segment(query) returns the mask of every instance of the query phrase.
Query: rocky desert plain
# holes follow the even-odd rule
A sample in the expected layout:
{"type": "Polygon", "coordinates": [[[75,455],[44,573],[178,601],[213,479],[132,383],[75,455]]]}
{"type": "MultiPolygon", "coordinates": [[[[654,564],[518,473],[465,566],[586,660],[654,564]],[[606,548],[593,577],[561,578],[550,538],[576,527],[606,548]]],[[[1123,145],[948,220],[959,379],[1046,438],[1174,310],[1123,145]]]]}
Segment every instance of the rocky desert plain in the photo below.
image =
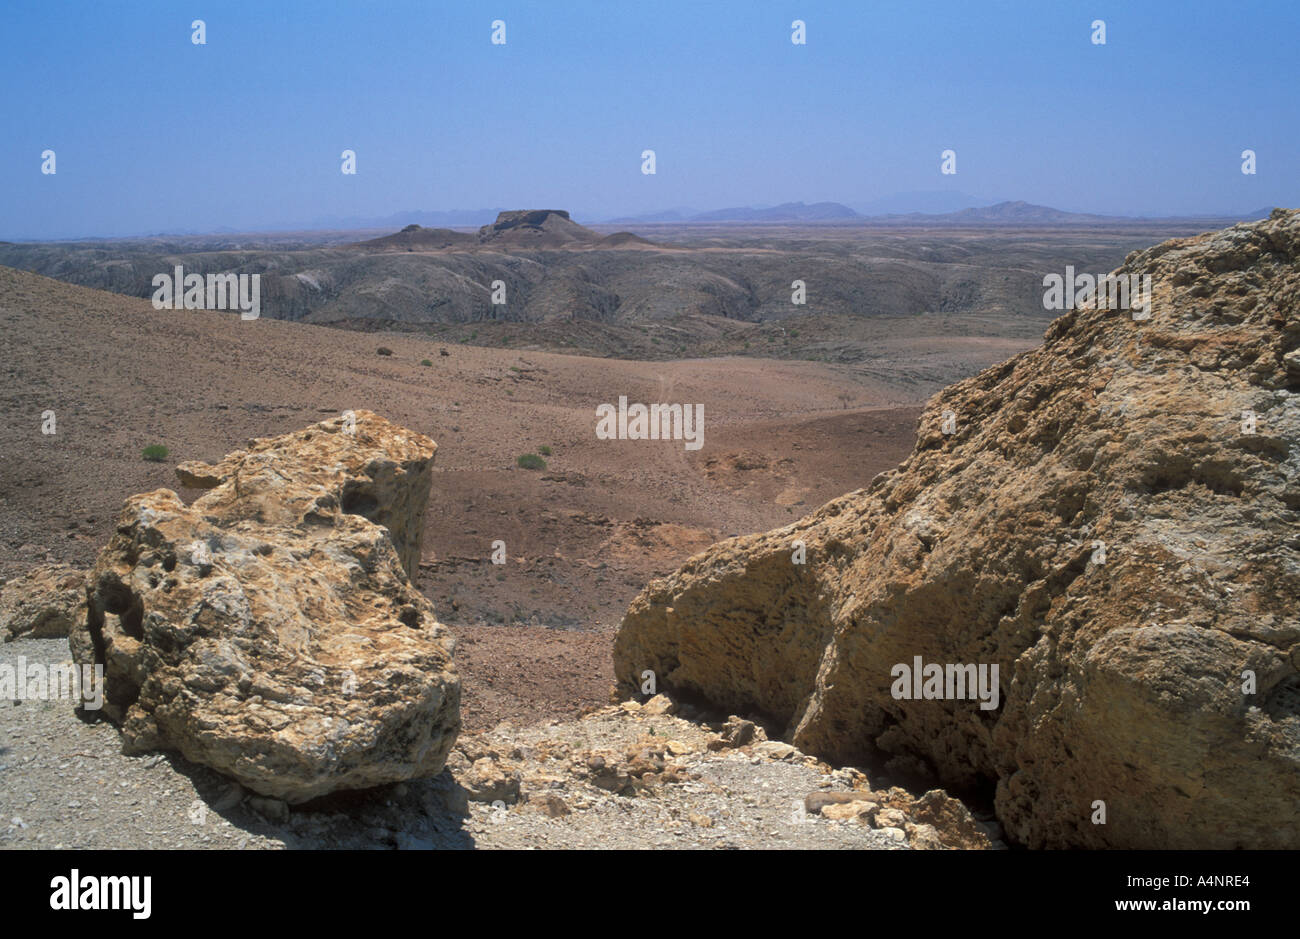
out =
{"type": "Polygon", "coordinates": [[[400,232],[1,245],[0,660],[16,676],[102,666],[99,705],[0,687],[0,848],[1298,848],[1300,832],[1300,210],[1281,211],[1215,231],[1191,223],[898,226],[640,226],[636,233],[586,228],[558,209],[509,212],[479,231],[410,227],[400,232]],[[263,273],[262,315],[154,307],[150,277],[176,268],[263,273]],[[1060,313],[1043,311],[1042,275],[1065,268],[1151,277],[1150,318],[1088,302],[1060,313]],[[703,444],[598,437],[597,409],[623,399],[701,406],[703,444]],[[934,693],[924,666],[939,663],[970,681],[963,694],[934,693]],[[806,281],[808,303],[791,305],[792,282],[806,281]],[[493,282],[512,299],[497,310],[493,282]]]}

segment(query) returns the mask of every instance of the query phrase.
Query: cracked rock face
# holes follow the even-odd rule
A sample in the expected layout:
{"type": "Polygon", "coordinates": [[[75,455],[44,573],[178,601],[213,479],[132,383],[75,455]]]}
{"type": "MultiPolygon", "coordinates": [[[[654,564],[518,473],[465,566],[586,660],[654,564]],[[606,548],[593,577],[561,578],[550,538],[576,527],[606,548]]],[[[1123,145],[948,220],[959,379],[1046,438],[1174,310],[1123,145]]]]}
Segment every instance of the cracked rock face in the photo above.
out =
{"type": "Polygon", "coordinates": [[[901,466],[786,528],[720,543],[645,590],[632,604],[616,640],[615,672],[627,693],[652,669],[662,689],[692,693],[731,711],[765,711],[804,752],[847,763],[880,760],[893,771],[935,777],[949,787],[994,792],[997,815],[1011,840],[1034,847],[1300,848],[1300,334],[1300,212],[1277,210],[1270,219],[1133,253],[1119,273],[1152,276],[1151,318],[1094,306],[1070,311],[1050,326],[1043,346],[950,387],[931,401],[921,419],[915,451],[901,466]],[[918,655],[924,664],[998,666],[996,709],[970,697],[896,697],[895,665],[911,666],[918,655]],[[796,540],[805,543],[807,564],[794,564],[796,540]]]}
{"type": "Polygon", "coordinates": [[[428,496],[435,443],[365,410],[355,414],[355,434],[341,417],[281,437],[258,440],[214,466],[185,464],[177,470],[184,484],[208,490],[188,507],[173,491],[159,490],[129,498],[117,522],[116,532],[88,577],[88,612],[69,638],[76,661],[105,665],[105,713],[119,724],[127,750],[174,749],[263,795],[296,804],[341,789],[361,788],[440,773],[459,729],[459,682],[451,661],[453,641],[408,577],[419,560],[421,520],[428,496]]]}

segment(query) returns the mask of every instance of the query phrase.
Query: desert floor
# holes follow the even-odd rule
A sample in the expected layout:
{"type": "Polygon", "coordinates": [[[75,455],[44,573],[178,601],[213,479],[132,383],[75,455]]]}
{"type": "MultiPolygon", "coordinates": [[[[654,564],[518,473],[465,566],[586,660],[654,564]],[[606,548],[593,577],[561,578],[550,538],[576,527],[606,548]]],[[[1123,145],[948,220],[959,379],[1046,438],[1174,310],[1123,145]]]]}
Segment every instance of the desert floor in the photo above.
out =
{"type": "Polygon", "coordinates": [[[568,716],[609,699],[612,634],[629,602],[645,584],[720,538],[785,524],[895,466],[911,449],[920,405],[933,389],[1036,344],[1024,338],[954,335],[922,326],[881,339],[883,355],[867,367],[743,357],[643,362],[439,343],[409,334],[362,333],[224,313],[154,310],[149,303],[0,267],[4,420],[0,427],[0,577],[52,558],[88,568],[105,542],[125,497],[156,488],[177,488],[173,464],[189,459],[216,460],[253,437],[280,434],[350,409],[366,408],[427,434],[438,443],[419,582],[457,638],[467,730],[568,716]],[[605,441],[595,438],[596,405],[616,402],[624,394],[630,402],[702,404],[705,445],[689,452],[681,441],[605,441]],[[516,457],[550,447],[545,470],[520,470],[516,457]],[[154,443],[169,448],[165,463],[145,462],[140,450],[154,443]],[[505,541],[507,564],[491,564],[492,542],[505,541]],[[42,434],[46,411],[54,411],[55,434],[42,434]]]}

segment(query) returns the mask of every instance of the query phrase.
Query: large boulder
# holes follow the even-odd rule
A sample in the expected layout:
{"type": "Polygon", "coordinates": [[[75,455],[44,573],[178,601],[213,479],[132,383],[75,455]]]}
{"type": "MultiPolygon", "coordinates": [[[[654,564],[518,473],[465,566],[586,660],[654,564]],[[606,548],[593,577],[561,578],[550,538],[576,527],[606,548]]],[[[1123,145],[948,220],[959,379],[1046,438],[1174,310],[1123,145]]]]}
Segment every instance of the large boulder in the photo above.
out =
{"type": "Polygon", "coordinates": [[[660,689],[698,695],[729,711],[766,712],[799,749],[842,762],[882,762],[894,773],[930,778],[958,791],[994,793],[996,813],[1012,840],[1033,847],[1300,848],[1300,322],[1300,212],[1278,210],[1270,219],[1133,253],[1119,273],[1152,276],[1154,295],[1150,319],[1092,305],[1057,318],[1039,347],[949,388],[932,400],[921,418],[915,450],[901,466],[786,528],[720,543],[645,590],[633,603],[617,635],[614,664],[622,690],[631,694],[651,669],[660,689]],[[946,681],[951,665],[999,666],[984,703],[946,681]],[[917,660],[944,669],[945,686],[910,690],[900,682],[917,660]]]}
{"type": "Polygon", "coordinates": [[[76,661],[105,665],[105,714],[120,724],[126,750],[173,749],[234,779],[255,792],[296,804],[340,789],[356,789],[440,772],[459,729],[459,682],[451,662],[453,642],[407,574],[418,565],[421,526],[436,444],[365,410],[279,437],[258,440],[214,466],[184,464],[178,472],[186,486],[208,489],[189,506],[167,489],[127,499],[114,535],[88,578],[88,614],[69,639],[76,661]]]}
{"type": "Polygon", "coordinates": [[[10,580],[0,587],[0,636],[5,642],[21,638],[58,638],[68,636],[74,624],[84,619],[86,604],[85,573],[62,564],[48,564],[33,568],[10,580]]]}

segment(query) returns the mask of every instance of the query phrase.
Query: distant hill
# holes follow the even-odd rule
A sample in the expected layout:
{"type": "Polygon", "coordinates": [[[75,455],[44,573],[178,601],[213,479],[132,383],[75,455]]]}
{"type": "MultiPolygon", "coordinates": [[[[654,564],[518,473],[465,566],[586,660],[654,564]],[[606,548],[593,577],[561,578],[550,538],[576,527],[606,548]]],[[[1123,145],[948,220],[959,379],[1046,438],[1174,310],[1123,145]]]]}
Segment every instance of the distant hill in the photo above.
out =
{"type": "Polygon", "coordinates": [[[478,235],[480,243],[516,247],[559,247],[569,244],[594,244],[602,240],[604,236],[573,221],[566,210],[537,209],[501,212],[494,223],[480,227],[478,235]]]}
{"type": "Polygon", "coordinates": [[[938,216],[956,223],[965,222],[986,222],[1020,224],[1068,223],[1115,221],[1119,217],[1069,212],[1022,201],[1007,201],[981,208],[968,208],[938,216]]]}
{"type": "Polygon", "coordinates": [[[397,233],[357,243],[356,247],[380,250],[385,250],[405,248],[409,250],[428,250],[477,245],[479,240],[475,234],[454,231],[446,228],[424,228],[417,224],[410,224],[397,233]]]}
{"type": "Polygon", "coordinates": [[[357,243],[355,247],[373,250],[408,250],[470,249],[483,246],[511,249],[524,249],[576,247],[611,248],[649,246],[654,243],[627,231],[604,235],[573,221],[566,210],[540,209],[501,211],[493,223],[482,226],[476,234],[441,228],[425,228],[417,224],[410,224],[397,233],[357,243]]]}

